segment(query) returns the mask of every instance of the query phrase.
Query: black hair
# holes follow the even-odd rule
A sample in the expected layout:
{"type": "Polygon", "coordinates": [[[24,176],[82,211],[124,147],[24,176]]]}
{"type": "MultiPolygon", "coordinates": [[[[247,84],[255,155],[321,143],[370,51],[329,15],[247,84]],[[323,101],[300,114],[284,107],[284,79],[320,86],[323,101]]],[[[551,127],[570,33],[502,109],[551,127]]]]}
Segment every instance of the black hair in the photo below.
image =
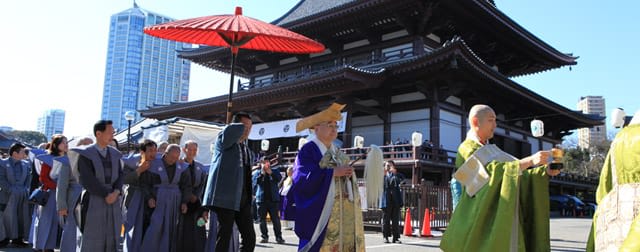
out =
{"type": "Polygon", "coordinates": [[[114,123],[110,120],[99,120],[94,124],[93,129],[94,136],[97,136],[96,132],[98,131],[103,132],[105,131],[108,125],[112,125],[114,123]]]}
{"type": "Polygon", "coordinates": [[[193,140],[187,140],[184,144],[184,148],[186,148],[189,146],[187,145],[193,144],[197,147],[199,147],[197,142],[193,140]]]}
{"type": "Polygon", "coordinates": [[[144,139],[142,143],[140,145],[140,150],[144,152],[150,147],[153,146],[153,147],[157,147],[157,144],[152,140],[148,139],[144,139]]]}
{"type": "Polygon", "coordinates": [[[50,154],[54,156],[60,156],[58,146],[61,142],[67,138],[63,135],[59,134],[54,134],[56,135],[53,135],[48,149],[49,153],[50,154]]]}
{"type": "Polygon", "coordinates": [[[27,147],[21,143],[17,142],[15,142],[10,146],[9,155],[10,157],[15,152],[20,152],[22,148],[23,149],[27,147]]]}
{"type": "Polygon", "coordinates": [[[233,115],[232,120],[232,122],[235,123],[240,123],[242,118],[246,118],[250,120],[251,120],[251,115],[245,112],[237,112],[233,115]]]}

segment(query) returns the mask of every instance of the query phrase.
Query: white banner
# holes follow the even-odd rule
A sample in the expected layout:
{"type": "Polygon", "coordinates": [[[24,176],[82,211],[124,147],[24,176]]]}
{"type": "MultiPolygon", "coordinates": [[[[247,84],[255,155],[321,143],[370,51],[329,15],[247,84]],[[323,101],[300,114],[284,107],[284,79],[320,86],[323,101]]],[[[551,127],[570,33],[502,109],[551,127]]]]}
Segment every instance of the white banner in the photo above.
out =
{"type": "MultiPolygon", "coordinates": [[[[249,135],[249,139],[254,140],[270,139],[273,138],[290,137],[305,136],[309,135],[309,131],[310,130],[306,129],[298,133],[295,132],[296,123],[301,118],[293,119],[280,121],[261,123],[253,124],[252,129],[249,135]]],[[[338,132],[344,132],[345,129],[347,112],[343,112],[342,115],[343,120],[338,121],[338,132]]]]}
{"type": "Polygon", "coordinates": [[[186,141],[191,140],[196,141],[198,145],[198,151],[195,159],[204,165],[209,166],[212,158],[212,154],[210,146],[214,143],[220,131],[216,129],[206,129],[198,127],[191,127],[185,126],[180,141],[180,146],[183,147],[186,141]]]}
{"type": "Polygon", "coordinates": [[[143,131],[143,136],[145,139],[149,139],[154,141],[155,142],[159,145],[160,143],[164,141],[168,141],[169,137],[169,130],[167,125],[162,125],[156,127],[145,129],[143,131]]]}

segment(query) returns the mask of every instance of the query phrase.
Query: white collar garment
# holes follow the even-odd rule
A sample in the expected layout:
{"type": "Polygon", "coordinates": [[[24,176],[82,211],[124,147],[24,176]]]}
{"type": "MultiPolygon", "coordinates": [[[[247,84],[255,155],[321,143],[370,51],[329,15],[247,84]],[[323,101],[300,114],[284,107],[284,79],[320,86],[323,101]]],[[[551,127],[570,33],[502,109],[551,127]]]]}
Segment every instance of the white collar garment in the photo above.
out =
{"type": "Polygon", "coordinates": [[[484,145],[480,140],[476,133],[472,130],[470,129],[467,133],[466,139],[468,140],[472,140],[479,144],[479,145],[484,146],[484,145]]]}
{"type": "MultiPolygon", "coordinates": [[[[322,155],[324,156],[324,155],[328,149],[318,138],[315,137],[311,139],[318,147],[321,152],[322,155]]],[[[329,147],[333,149],[334,147],[334,145],[333,144],[329,147]]]]}

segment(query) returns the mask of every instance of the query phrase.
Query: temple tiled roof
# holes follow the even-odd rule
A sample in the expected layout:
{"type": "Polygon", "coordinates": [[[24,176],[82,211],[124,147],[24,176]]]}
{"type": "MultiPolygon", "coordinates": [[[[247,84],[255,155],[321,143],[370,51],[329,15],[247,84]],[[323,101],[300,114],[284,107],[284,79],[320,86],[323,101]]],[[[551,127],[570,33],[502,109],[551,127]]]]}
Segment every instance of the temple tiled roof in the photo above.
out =
{"type": "MultiPolygon", "coordinates": [[[[392,62],[358,67],[344,66],[317,73],[311,73],[289,81],[275,83],[271,85],[238,92],[234,95],[234,105],[255,107],[259,104],[290,102],[301,99],[302,95],[310,90],[317,96],[330,94],[328,92],[346,92],[376,88],[378,84],[391,79],[413,78],[417,74],[435,74],[444,67],[465,67],[465,71],[485,79],[488,86],[483,89],[499,90],[505,95],[514,97],[518,100],[527,101],[539,110],[531,113],[540,113],[549,114],[573,122],[567,125],[575,128],[592,126],[601,124],[603,117],[583,114],[566,108],[522,86],[489,66],[458,36],[444,43],[442,47],[423,55],[415,56],[392,62]]],[[[151,108],[143,112],[144,116],[158,117],[179,115],[188,116],[184,113],[202,113],[208,110],[210,114],[215,110],[224,111],[227,95],[164,107],[151,108]]]]}
{"type": "Polygon", "coordinates": [[[281,17],[271,23],[279,26],[283,26],[291,22],[312,16],[317,15],[321,15],[322,13],[329,12],[349,3],[358,2],[357,0],[302,0],[290,10],[281,17]]]}

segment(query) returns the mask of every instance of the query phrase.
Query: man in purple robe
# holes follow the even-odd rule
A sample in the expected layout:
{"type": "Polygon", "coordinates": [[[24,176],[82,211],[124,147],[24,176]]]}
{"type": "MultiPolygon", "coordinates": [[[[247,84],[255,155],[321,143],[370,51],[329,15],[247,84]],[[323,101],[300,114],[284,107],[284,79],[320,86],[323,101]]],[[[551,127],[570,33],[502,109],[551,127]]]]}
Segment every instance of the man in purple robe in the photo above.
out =
{"type": "Polygon", "coordinates": [[[296,210],[295,231],[300,241],[298,249],[304,251],[364,251],[364,238],[359,196],[353,168],[349,164],[349,158],[332,143],[337,137],[337,121],[341,119],[340,111],[345,105],[333,104],[330,108],[299,121],[296,126],[298,132],[308,128],[314,129],[315,134],[300,150],[295,160],[293,176],[293,191],[296,204],[296,210]]]}

